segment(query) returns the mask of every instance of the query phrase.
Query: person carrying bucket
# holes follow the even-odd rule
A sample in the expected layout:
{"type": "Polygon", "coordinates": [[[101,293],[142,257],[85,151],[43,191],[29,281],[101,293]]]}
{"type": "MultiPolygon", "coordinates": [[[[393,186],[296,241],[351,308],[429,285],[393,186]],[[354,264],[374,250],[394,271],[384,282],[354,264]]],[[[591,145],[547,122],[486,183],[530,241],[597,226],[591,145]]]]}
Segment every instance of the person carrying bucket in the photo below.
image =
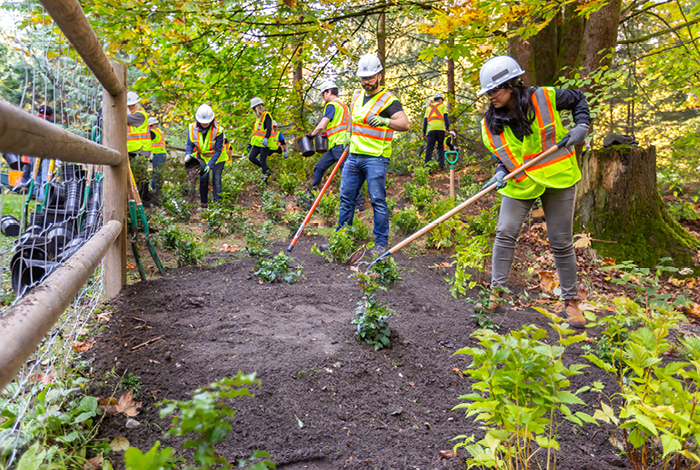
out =
{"type": "MultiPolygon", "coordinates": [[[[343,152],[345,138],[349,123],[349,114],[347,106],[339,98],[339,90],[336,84],[330,80],[326,80],[321,85],[321,95],[325,103],[323,115],[316,128],[306,135],[311,139],[325,132],[328,139],[328,149],[314,166],[314,170],[311,187],[307,191],[313,200],[313,190],[317,190],[326,171],[339,160],[343,152]]],[[[365,211],[364,201],[360,192],[356,201],[356,205],[360,213],[365,211]]],[[[345,162],[343,161],[339,169],[342,175],[342,169],[345,162]]]]}
{"type": "Polygon", "coordinates": [[[268,154],[276,153],[277,154],[282,154],[285,159],[289,157],[287,145],[283,134],[278,131],[278,123],[273,120],[273,126],[272,131],[268,140],[268,154]]]}
{"type": "MultiPolygon", "coordinates": [[[[565,313],[571,326],[580,329],[586,328],[586,320],[577,303],[578,290],[576,257],[573,246],[573,228],[575,185],[581,177],[573,145],[583,143],[590,125],[590,115],[586,97],[581,91],[568,89],[525,87],[519,77],[525,73],[518,63],[510,56],[498,56],[486,62],[480,70],[481,89],[477,96],[487,95],[490,105],[481,123],[482,139],[488,150],[499,158],[494,177],[484,187],[496,184],[502,198],[492,257],[492,289],[507,285],[517,239],[525,218],[536,200],[540,198],[546,216],[547,232],[559,278],[561,293],[565,303],[565,313]],[[556,145],[558,140],[565,143],[557,151],[519,175],[504,181],[506,175],[535,156],[556,145]],[[568,131],[562,126],[560,114],[562,110],[570,110],[575,126],[568,131]]],[[[501,305],[499,292],[495,289],[485,310],[492,310],[501,305]]]]}
{"type": "Polygon", "coordinates": [[[340,205],[338,229],[346,225],[352,225],[356,200],[363,183],[366,181],[373,210],[375,246],[374,253],[380,255],[387,249],[389,230],[389,213],[386,201],[386,175],[392,151],[392,139],[395,131],[408,131],[409,122],[401,103],[393,93],[381,86],[383,67],[379,58],[372,54],[366,54],[360,58],[356,75],[360,78],[363,90],[355,90],[350,107],[350,128],[346,133],[345,145],[349,145],[347,160],[343,168],[340,192],[340,205]]]}
{"type": "Polygon", "coordinates": [[[427,139],[426,145],[425,164],[431,161],[434,148],[437,147],[439,168],[445,169],[444,148],[445,131],[449,131],[450,124],[448,112],[442,94],[438,92],[434,95],[433,100],[427,107],[423,121],[423,137],[427,139]]]}
{"type": "Polygon", "coordinates": [[[157,192],[160,188],[162,183],[161,172],[166,160],[166,143],[164,133],[159,127],[159,121],[154,117],[150,117],[148,121],[152,144],[152,151],[151,149],[153,174],[151,183],[152,189],[157,192]]]}
{"type": "Polygon", "coordinates": [[[266,109],[262,99],[258,97],[251,98],[250,107],[254,112],[256,119],[250,143],[251,149],[248,158],[251,163],[261,168],[262,172],[262,180],[266,183],[272,172],[267,163],[267,159],[270,150],[268,146],[270,142],[270,138],[272,134],[273,123],[273,119],[271,115],[266,109]]]}
{"type": "Polygon", "coordinates": [[[222,173],[228,157],[223,151],[224,147],[224,133],[219,123],[215,121],[215,114],[212,108],[206,104],[201,104],[195,115],[196,121],[189,126],[188,133],[188,138],[185,150],[185,164],[196,158],[192,154],[197,153],[196,159],[200,161],[200,203],[202,208],[206,208],[208,204],[209,180],[209,174],[212,174],[213,198],[215,202],[219,200],[222,188],[222,173]]]}

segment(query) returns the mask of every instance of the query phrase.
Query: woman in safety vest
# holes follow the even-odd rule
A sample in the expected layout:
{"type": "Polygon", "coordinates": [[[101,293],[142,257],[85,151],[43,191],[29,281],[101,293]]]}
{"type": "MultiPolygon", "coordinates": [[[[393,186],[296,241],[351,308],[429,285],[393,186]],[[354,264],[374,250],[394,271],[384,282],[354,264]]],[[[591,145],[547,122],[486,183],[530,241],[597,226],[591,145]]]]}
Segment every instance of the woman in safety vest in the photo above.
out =
{"type": "Polygon", "coordinates": [[[154,117],[149,117],[148,121],[151,138],[151,152],[153,172],[151,184],[153,190],[157,191],[160,190],[162,182],[161,174],[163,165],[165,164],[167,154],[165,137],[163,132],[159,127],[159,121],[154,117]]]}
{"type": "Polygon", "coordinates": [[[278,123],[273,120],[273,127],[272,131],[268,140],[268,154],[282,154],[285,159],[289,157],[287,145],[283,134],[278,131],[278,123]]]}
{"type": "Polygon", "coordinates": [[[273,121],[271,114],[267,112],[261,98],[255,96],[251,101],[250,105],[256,116],[256,120],[250,143],[251,149],[248,157],[249,161],[262,169],[262,179],[266,183],[272,172],[267,163],[267,158],[270,152],[269,145],[272,133],[273,121]]]}
{"type": "MultiPolygon", "coordinates": [[[[525,73],[516,61],[508,56],[498,56],[486,62],[480,70],[481,89],[478,95],[487,94],[490,104],[482,122],[482,138],[485,146],[500,159],[494,176],[484,187],[496,183],[502,199],[492,258],[492,287],[506,287],[514,254],[515,244],[524,220],[537,198],[541,200],[547,223],[547,231],[559,277],[561,294],[565,302],[565,311],[571,327],[583,329],[587,322],[577,304],[578,289],[577,282],[576,257],[573,246],[573,226],[575,187],[581,176],[573,146],[584,142],[590,123],[589,108],[584,94],[578,90],[525,87],[519,77],[525,73]],[[568,144],[518,176],[504,182],[504,176],[562,140],[568,136],[568,144]],[[561,110],[571,111],[575,126],[567,132],[561,122],[561,110]]],[[[494,290],[488,310],[500,307],[500,298],[494,290]]]]}
{"type": "Polygon", "coordinates": [[[219,123],[214,121],[215,115],[211,107],[203,103],[196,112],[196,121],[189,126],[188,137],[186,147],[185,164],[193,159],[193,152],[197,153],[197,158],[200,162],[200,201],[202,208],[206,208],[208,203],[209,179],[209,173],[212,173],[213,197],[215,202],[219,200],[222,187],[222,173],[228,156],[223,152],[224,142],[224,134],[219,123]]]}

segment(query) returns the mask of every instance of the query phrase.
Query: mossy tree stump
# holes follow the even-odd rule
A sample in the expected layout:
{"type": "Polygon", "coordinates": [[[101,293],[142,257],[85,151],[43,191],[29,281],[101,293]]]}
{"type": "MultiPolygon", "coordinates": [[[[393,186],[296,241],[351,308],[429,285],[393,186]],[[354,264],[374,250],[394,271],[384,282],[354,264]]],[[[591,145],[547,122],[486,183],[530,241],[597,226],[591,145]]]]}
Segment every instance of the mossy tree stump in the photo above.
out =
{"type": "Polygon", "coordinates": [[[658,191],[656,173],[656,151],[653,146],[648,148],[618,146],[589,152],[579,158],[582,178],[577,186],[575,231],[590,233],[592,238],[615,243],[592,242],[592,246],[600,255],[613,258],[618,262],[633,260],[638,266],[655,267],[661,258],[669,256],[673,258],[674,265],[680,268],[698,263],[698,251],[700,243],[669,215],[658,191]]]}

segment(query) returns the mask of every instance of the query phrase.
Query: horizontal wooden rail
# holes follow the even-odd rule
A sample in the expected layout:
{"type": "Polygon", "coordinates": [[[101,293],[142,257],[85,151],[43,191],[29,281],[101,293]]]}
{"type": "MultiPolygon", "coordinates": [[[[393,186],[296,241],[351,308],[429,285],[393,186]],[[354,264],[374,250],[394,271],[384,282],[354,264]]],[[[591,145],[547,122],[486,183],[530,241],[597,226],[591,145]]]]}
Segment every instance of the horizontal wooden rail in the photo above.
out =
{"type": "Polygon", "coordinates": [[[116,96],[122,90],[123,86],[114,72],[110,63],[97,37],[77,0],[40,0],[41,3],[64,34],[102,85],[111,95],[116,96]]]}
{"type": "Polygon", "coordinates": [[[109,221],[73,255],[29,293],[22,298],[19,303],[0,316],[0,337],[4,345],[0,349],[0,391],[12,381],[24,363],[35,351],[37,346],[82,288],[122,230],[122,225],[116,221],[109,221]]]}
{"type": "Polygon", "coordinates": [[[4,101],[0,100],[0,152],[44,158],[59,159],[64,161],[91,164],[118,165],[124,158],[119,152],[90,141],[65,130],[45,120],[32,115],[25,111],[4,101]]]}

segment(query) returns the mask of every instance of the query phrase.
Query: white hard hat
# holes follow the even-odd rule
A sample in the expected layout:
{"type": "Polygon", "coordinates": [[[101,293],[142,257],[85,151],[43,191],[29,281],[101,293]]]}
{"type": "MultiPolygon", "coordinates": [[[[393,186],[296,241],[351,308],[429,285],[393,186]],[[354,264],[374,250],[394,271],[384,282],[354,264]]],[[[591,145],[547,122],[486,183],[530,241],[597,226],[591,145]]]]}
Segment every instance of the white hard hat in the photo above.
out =
{"type": "Polygon", "coordinates": [[[138,94],[134,92],[128,92],[127,95],[127,106],[131,106],[137,104],[140,100],[138,94]]]}
{"type": "Polygon", "coordinates": [[[278,126],[278,125],[277,121],[272,120],[274,121],[272,122],[273,126],[278,126]]]}
{"type": "Polygon", "coordinates": [[[477,95],[480,96],[515,78],[519,77],[525,73],[516,60],[509,56],[497,56],[487,61],[482,67],[480,71],[480,79],[481,89],[477,95]]]}
{"type": "Polygon", "coordinates": [[[454,130],[450,130],[449,133],[450,135],[455,136],[456,136],[456,134],[454,130]]]}
{"type": "Polygon", "coordinates": [[[435,100],[439,99],[443,99],[443,95],[439,92],[438,92],[434,95],[433,99],[435,100]]]}
{"type": "Polygon", "coordinates": [[[324,92],[332,89],[336,89],[338,88],[334,81],[330,80],[326,80],[321,84],[320,89],[321,93],[325,93],[324,92]]]}
{"type": "Polygon", "coordinates": [[[148,125],[154,125],[159,123],[158,119],[154,117],[149,117],[148,125]]]}
{"type": "Polygon", "coordinates": [[[202,104],[198,109],[195,117],[198,122],[203,124],[207,124],[214,120],[215,115],[214,112],[210,106],[206,104],[202,104]]]}
{"type": "Polygon", "coordinates": [[[361,57],[358,63],[358,67],[356,75],[359,77],[371,77],[377,74],[383,70],[383,67],[378,57],[372,54],[366,54],[361,57]]]}
{"type": "Polygon", "coordinates": [[[256,107],[256,106],[264,104],[262,99],[258,97],[255,97],[251,99],[250,103],[250,107],[251,109],[256,107]]]}

